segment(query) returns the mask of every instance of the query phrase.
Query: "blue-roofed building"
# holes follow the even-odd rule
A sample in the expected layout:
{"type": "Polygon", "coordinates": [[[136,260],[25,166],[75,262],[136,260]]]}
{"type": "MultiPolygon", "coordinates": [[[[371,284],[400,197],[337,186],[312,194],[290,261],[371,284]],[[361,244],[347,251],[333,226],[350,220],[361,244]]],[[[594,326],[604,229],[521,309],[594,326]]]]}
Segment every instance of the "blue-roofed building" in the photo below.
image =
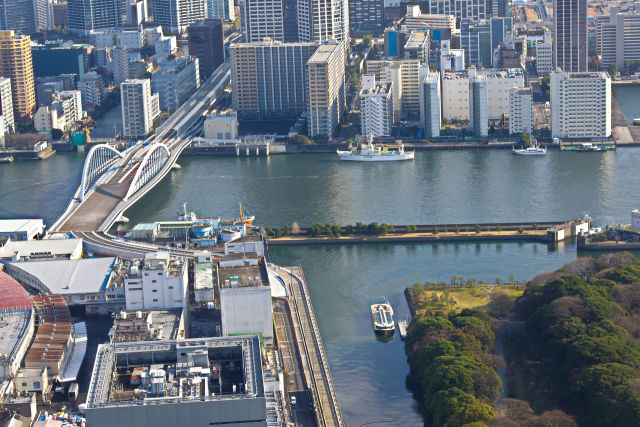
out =
{"type": "Polygon", "coordinates": [[[63,296],[68,305],[86,305],[87,314],[104,314],[125,309],[124,276],[124,265],[119,259],[112,257],[100,258],[14,262],[4,265],[5,272],[24,285],[44,294],[58,294],[63,296]]]}

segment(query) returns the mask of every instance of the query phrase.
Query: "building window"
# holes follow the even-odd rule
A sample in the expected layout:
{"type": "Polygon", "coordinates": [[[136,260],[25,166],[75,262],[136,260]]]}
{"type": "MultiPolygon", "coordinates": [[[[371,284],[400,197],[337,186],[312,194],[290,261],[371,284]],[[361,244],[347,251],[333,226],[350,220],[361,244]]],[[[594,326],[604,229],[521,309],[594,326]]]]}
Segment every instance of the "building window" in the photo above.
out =
{"type": "Polygon", "coordinates": [[[40,389],[40,382],[34,382],[33,384],[33,388],[36,389],[40,389]]]}
{"type": "Polygon", "coordinates": [[[168,286],[168,289],[173,289],[173,286],[168,286]]]}
{"type": "Polygon", "coordinates": [[[153,299],[153,302],[158,302],[158,299],[153,299]]]}
{"type": "Polygon", "coordinates": [[[153,293],[157,293],[157,289],[153,289],[152,291],[153,293]]]}

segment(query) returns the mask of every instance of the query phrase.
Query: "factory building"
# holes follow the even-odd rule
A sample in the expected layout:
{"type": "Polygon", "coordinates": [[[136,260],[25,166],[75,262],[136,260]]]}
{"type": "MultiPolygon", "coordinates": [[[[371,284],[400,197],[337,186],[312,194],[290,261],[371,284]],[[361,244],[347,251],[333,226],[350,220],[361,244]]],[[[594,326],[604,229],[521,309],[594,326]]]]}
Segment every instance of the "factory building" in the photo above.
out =
{"type": "Polygon", "coordinates": [[[31,240],[39,237],[44,233],[45,227],[44,223],[42,219],[8,219],[6,220],[0,220],[0,238],[9,238],[14,241],[31,240]]]}
{"type": "Polygon", "coordinates": [[[82,244],[82,239],[48,239],[46,240],[14,241],[9,241],[0,247],[0,262],[7,261],[21,261],[50,259],[81,259],[83,247],[82,244]]]}

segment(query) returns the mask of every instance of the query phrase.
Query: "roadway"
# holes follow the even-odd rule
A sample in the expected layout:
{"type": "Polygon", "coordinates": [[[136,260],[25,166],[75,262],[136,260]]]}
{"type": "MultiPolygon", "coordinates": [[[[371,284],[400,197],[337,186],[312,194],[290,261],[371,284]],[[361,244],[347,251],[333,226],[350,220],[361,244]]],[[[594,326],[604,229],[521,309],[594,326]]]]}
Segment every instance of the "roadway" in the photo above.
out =
{"type": "Polygon", "coordinates": [[[290,267],[284,268],[271,264],[270,268],[283,280],[290,296],[288,301],[297,341],[297,346],[300,351],[300,357],[305,374],[311,390],[318,424],[323,427],[336,426],[345,426],[341,414],[324,350],[315,319],[301,267],[290,267]]]}
{"type": "Polygon", "coordinates": [[[204,116],[215,102],[227,85],[230,77],[230,63],[226,60],[206,82],[157,129],[155,134],[149,137],[144,145],[140,143],[131,149],[126,158],[121,160],[117,169],[108,173],[107,182],[97,185],[79,204],[72,202],[63,215],[66,219],[59,219],[62,224],[51,228],[51,231],[83,231],[108,230],[123,212],[161,181],[171,169],[184,149],[191,143],[191,137],[200,132],[204,116]],[[132,179],[146,152],[154,142],[159,142],[167,146],[170,151],[170,155],[156,176],[146,182],[132,183],[132,179]],[[126,198],[132,184],[136,186],[133,197],[126,198]]]}

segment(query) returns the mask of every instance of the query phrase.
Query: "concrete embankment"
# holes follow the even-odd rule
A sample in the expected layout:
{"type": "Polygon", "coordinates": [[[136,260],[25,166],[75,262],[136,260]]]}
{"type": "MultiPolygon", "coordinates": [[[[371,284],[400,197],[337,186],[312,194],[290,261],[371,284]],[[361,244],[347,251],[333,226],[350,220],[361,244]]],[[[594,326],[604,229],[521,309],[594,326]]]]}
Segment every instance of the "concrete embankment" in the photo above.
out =
{"type": "Polygon", "coordinates": [[[340,236],[334,235],[312,235],[309,229],[301,229],[298,233],[280,237],[267,239],[270,245],[344,244],[369,243],[399,243],[422,242],[462,242],[485,241],[522,241],[557,242],[577,235],[579,229],[584,229],[584,221],[576,220],[571,220],[564,222],[548,222],[534,223],[530,222],[514,223],[448,224],[418,225],[399,225],[393,226],[394,231],[383,234],[357,234],[346,227],[341,227],[340,236]]]}
{"type": "Polygon", "coordinates": [[[436,234],[430,233],[392,233],[378,236],[364,235],[358,235],[334,237],[326,236],[322,237],[302,236],[289,236],[281,238],[274,238],[268,239],[269,244],[274,246],[281,245],[338,244],[377,243],[445,242],[497,241],[524,241],[551,242],[556,241],[549,238],[546,230],[528,230],[521,233],[514,231],[469,233],[469,232],[459,233],[440,233],[436,234]]]}

